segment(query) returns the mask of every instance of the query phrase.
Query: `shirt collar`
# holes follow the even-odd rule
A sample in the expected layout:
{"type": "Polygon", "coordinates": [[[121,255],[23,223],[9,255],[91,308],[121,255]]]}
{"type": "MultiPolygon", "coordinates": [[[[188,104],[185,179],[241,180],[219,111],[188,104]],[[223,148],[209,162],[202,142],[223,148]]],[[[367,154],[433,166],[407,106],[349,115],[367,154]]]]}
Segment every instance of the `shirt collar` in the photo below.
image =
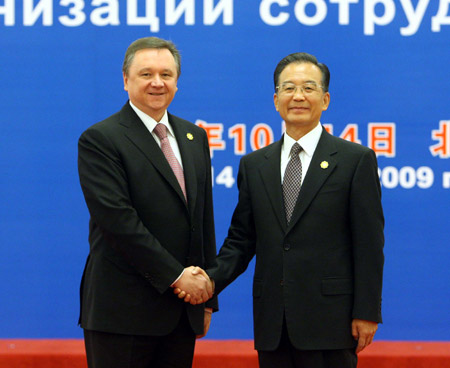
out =
{"type": "Polygon", "coordinates": [[[310,158],[313,155],[321,136],[323,129],[319,121],[316,127],[301,138],[297,141],[296,141],[287,134],[284,134],[283,146],[283,150],[289,155],[292,147],[294,143],[298,142],[303,149],[303,150],[310,158]]]}
{"type": "Polygon", "coordinates": [[[149,131],[152,132],[158,123],[160,123],[166,126],[167,128],[168,133],[170,133],[173,137],[174,135],[173,130],[169,122],[167,110],[165,111],[163,116],[159,122],[158,122],[135,106],[130,100],[129,102],[130,106],[131,106],[138,116],[142,121],[149,131]]]}

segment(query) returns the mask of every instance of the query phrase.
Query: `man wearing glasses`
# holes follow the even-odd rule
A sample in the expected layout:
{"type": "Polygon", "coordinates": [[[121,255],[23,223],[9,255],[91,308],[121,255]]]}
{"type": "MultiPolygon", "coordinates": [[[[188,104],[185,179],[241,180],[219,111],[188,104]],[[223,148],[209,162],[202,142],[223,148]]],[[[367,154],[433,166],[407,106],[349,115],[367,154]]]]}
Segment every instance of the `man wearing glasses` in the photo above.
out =
{"type": "Polygon", "coordinates": [[[329,107],[330,95],[328,89],[330,74],[328,68],[313,56],[305,53],[294,53],[279,61],[274,74],[274,105],[286,124],[286,131],[281,140],[242,158],[238,175],[239,199],[228,233],[217,259],[218,267],[207,271],[215,281],[216,295],[246,269],[251,259],[256,255],[256,262],[253,286],[255,347],[258,351],[260,367],[356,368],[358,353],[371,343],[381,319],[381,297],[383,264],[384,224],[376,156],[372,150],[330,135],[320,124],[321,113],[329,107]]]}

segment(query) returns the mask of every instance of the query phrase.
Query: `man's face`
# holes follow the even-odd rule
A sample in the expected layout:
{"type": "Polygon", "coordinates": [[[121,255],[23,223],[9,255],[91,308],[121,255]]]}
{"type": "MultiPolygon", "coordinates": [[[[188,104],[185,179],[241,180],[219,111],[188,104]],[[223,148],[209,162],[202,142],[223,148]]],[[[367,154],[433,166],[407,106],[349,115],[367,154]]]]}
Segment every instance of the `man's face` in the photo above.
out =
{"type": "Polygon", "coordinates": [[[274,95],[274,103],[276,109],[284,120],[286,124],[286,129],[293,128],[298,128],[303,130],[305,134],[314,128],[319,122],[322,112],[328,108],[330,97],[328,92],[324,93],[321,87],[322,82],[322,72],[318,67],[310,63],[291,63],[282,71],[279,77],[279,86],[293,86],[316,86],[315,90],[311,91],[306,90],[306,92],[297,87],[294,93],[283,93],[281,87],[274,95]]]}
{"type": "Polygon", "coordinates": [[[123,74],[124,82],[124,89],[128,92],[130,101],[138,108],[150,116],[157,121],[160,121],[165,111],[172,101],[177,90],[177,79],[178,77],[176,64],[173,56],[168,49],[144,49],[136,52],[128,71],[128,75],[123,74]]]}

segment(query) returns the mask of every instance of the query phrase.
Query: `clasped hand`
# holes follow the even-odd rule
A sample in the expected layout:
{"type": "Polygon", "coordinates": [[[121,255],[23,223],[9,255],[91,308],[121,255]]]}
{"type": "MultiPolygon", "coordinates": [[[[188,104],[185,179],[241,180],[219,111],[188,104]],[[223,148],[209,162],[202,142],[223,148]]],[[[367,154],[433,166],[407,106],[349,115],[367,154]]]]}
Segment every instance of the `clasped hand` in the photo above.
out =
{"type": "Polygon", "coordinates": [[[199,267],[190,266],[185,269],[183,274],[177,282],[173,284],[174,290],[174,294],[177,294],[179,298],[193,305],[204,303],[212,297],[214,292],[214,288],[213,283],[205,271],[199,267]]]}

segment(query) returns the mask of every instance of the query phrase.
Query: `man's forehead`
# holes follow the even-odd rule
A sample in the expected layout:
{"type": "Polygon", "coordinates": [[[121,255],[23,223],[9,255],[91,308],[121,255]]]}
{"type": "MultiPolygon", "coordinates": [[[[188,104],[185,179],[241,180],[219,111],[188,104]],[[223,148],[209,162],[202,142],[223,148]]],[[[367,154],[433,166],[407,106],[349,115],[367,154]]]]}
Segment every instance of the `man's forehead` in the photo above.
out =
{"type": "Polygon", "coordinates": [[[319,67],[312,63],[306,61],[302,62],[292,62],[285,67],[280,74],[280,78],[287,78],[293,75],[301,74],[305,76],[315,77],[316,76],[320,78],[322,73],[319,67]]]}
{"type": "Polygon", "coordinates": [[[163,60],[166,68],[176,68],[176,64],[175,59],[169,49],[164,48],[160,49],[156,48],[147,48],[136,51],[135,55],[132,61],[131,66],[143,67],[147,64],[150,65],[162,62],[163,60]]]}
{"type": "Polygon", "coordinates": [[[175,59],[169,49],[165,48],[147,48],[136,51],[134,58],[134,59],[138,58],[139,59],[149,59],[162,58],[170,60],[174,62],[175,62],[175,59]]]}

